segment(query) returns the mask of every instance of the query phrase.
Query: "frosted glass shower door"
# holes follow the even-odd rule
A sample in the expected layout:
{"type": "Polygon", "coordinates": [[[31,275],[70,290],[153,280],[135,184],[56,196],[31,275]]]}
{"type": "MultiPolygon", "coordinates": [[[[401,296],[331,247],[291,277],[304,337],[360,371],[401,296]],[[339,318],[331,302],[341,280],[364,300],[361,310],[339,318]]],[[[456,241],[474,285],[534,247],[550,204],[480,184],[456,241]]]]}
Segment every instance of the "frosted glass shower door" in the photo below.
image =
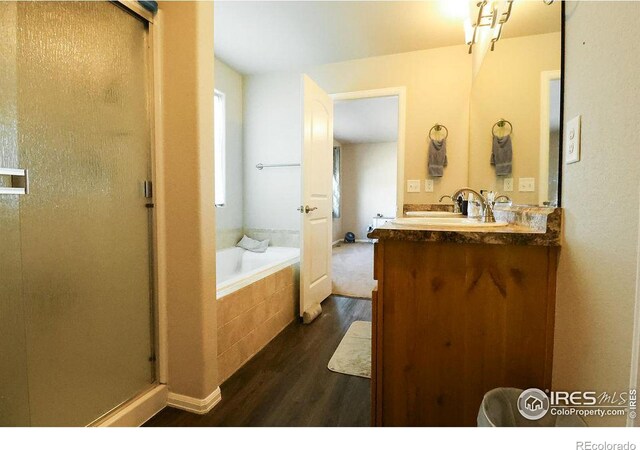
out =
{"type": "Polygon", "coordinates": [[[150,222],[142,184],[150,178],[150,139],[148,105],[147,24],[110,2],[0,2],[0,18],[13,26],[2,29],[0,62],[13,62],[0,68],[0,146],[0,167],[28,168],[29,192],[25,195],[0,195],[0,340],[0,351],[12,350],[0,357],[0,391],[0,425],[68,426],[86,425],[145,389],[154,381],[150,222]]]}
{"type": "MultiPolygon", "coordinates": [[[[20,241],[19,195],[0,195],[0,425],[9,426],[21,426],[29,423],[29,412],[27,376],[27,361],[24,310],[22,294],[22,275],[20,241]]],[[[17,7],[0,1],[0,72],[0,168],[14,168],[19,166],[17,147],[18,134],[17,127],[17,68],[16,64],[17,44],[16,38],[17,20],[17,7]]],[[[0,189],[9,188],[10,177],[0,174],[0,189]]]]}

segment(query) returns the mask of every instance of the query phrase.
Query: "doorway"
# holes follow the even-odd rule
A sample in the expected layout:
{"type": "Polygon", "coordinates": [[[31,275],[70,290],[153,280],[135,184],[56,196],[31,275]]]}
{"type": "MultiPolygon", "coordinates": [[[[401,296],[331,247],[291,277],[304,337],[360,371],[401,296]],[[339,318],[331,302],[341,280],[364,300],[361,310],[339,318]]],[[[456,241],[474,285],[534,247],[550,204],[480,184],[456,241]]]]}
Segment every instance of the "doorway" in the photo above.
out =
{"type": "Polygon", "coordinates": [[[371,298],[371,292],[375,286],[373,278],[373,241],[367,237],[369,232],[396,217],[397,211],[402,208],[402,189],[398,182],[401,178],[398,174],[402,169],[401,160],[404,135],[400,120],[403,89],[386,89],[380,90],[334,95],[334,177],[333,252],[333,294],[359,298],[371,298]]]}
{"type": "Polygon", "coordinates": [[[540,120],[540,150],[539,173],[540,183],[538,205],[543,206],[557,206],[559,202],[558,196],[559,190],[560,158],[561,123],[561,71],[543,71],[541,75],[540,120]]]}

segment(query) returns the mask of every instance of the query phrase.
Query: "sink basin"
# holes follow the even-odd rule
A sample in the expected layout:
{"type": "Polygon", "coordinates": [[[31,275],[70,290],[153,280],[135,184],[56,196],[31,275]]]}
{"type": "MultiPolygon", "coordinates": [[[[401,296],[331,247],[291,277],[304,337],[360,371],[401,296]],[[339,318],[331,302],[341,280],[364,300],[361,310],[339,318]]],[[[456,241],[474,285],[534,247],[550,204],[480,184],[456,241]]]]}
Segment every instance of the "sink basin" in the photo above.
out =
{"type": "Polygon", "coordinates": [[[451,218],[465,218],[461,213],[457,213],[446,211],[408,211],[405,216],[412,217],[423,217],[444,218],[442,217],[451,218]]]}
{"type": "Polygon", "coordinates": [[[463,217],[411,217],[409,218],[401,218],[393,219],[391,222],[398,225],[419,226],[451,227],[458,228],[486,228],[503,227],[509,224],[504,221],[497,221],[493,223],[484,223],[474,219],[470,219],[463,217]]]}

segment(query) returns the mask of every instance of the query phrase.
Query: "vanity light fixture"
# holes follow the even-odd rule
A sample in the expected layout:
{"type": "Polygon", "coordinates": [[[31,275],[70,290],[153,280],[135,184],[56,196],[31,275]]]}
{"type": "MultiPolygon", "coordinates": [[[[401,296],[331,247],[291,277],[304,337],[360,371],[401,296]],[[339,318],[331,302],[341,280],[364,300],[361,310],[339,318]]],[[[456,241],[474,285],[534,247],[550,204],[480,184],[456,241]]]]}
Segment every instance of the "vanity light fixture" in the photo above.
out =
{"type": "Polygon", "coordinates": [[[475,24],[472,24],[470,19],[465,21],[465,38],[466,44],[470,46],[468,53],[471,54],[473,49],[473,45],[478,42],[479,32],[479,28],[484,27],[488,27],[491,31],[491,50],[494,51],[495,43],[500,39],[503,25],[508,21],[511,15],[513,0],[491,1],[485,0],[477,3],[478,13],[475,24]]]}
{"type": "Polygon", "coordinates": [[[491,51],[493,51],[496,43],[500,39],[503,25],[507,22],[510,17],[512,9],[513,4],[513,0],[508,0],[505,5],[505,10],[501,13],[493,30],[493,35],[491,41],[491,51]]]}

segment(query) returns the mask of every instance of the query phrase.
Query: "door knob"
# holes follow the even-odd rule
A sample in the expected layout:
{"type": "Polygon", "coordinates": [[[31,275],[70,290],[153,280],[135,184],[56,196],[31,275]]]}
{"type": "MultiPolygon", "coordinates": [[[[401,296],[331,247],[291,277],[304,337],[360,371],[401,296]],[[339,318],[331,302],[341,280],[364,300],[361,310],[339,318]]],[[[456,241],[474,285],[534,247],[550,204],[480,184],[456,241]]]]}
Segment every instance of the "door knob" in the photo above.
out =
{"type": "Polygon", "coordinates": [[[317,210],[317,207],[310,207],[307,205],[305,206],[300,206],[297,210],[302,213],[303,212],[307,214],[312,211],[317,210]]]}

